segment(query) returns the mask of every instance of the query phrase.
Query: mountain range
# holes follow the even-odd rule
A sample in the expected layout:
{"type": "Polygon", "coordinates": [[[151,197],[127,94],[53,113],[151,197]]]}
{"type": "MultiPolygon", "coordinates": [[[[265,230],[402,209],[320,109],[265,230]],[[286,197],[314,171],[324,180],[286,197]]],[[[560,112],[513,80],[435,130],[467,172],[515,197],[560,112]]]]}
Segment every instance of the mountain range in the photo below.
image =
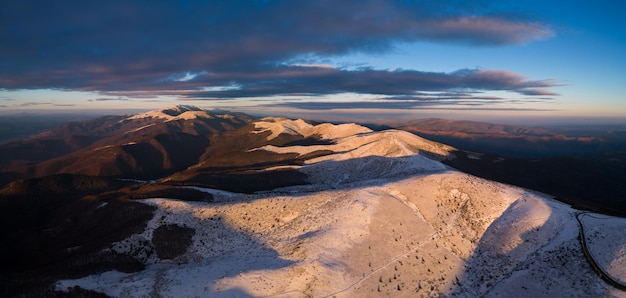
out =
{"type": "Polygon", "coordinates": [[[190,106],[176,106],[165,109],[127,116],[109,116],[64,124],[31,138],[0,145],[1,166],[0,215],[2,240],[0,295],[5,296],[95,296],[131,297],[142,296],[366,297],[379,296],[408,297],[454,296],[471,297],[625,296],[626,270],[626,219],[609,215],[623,200],[607,207],[604,200],[570,199],[509,184],[508,180],[521,177],[518,163],[556,158],[549,151],[541,156],[523,157],[488,144],[483,152],[457,145],[470,140],[510,139],[520,142],[604,143],[600,139],[559,134],[549,130],[473,125],[464,131],[445,126],[441,120],[370,125],[321,123],[274,117],[258,118],[243,114],[205,110],[190,106]],[[451,142],[424,138],[425,134],[449,137],[451,142]],[[510,165],[509,174],[498,174],[501,165],[510,165]],[[491,130],[491,137],[477,135],[476,130],[491,130]]]}

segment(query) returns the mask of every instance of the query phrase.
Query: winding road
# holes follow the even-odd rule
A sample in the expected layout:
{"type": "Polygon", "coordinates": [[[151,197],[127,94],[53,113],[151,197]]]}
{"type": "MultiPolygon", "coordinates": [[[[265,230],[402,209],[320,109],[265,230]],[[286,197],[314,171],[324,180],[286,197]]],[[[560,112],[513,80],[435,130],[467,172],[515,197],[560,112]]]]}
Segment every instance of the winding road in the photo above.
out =
{"type": "Polygon", "coordinates": [[[588,248],[584,231],[584,227],[582,222],[579,217],[588,213],[589,212],[579,212],[574,215],[579,225],[579,240],[585,257],[591,266],[594,271],[604,280],[609,284],[616,288],[621,290],[626,291],[626,285],[621,283],[615,279],[609,274],[596,262],[588,248]]]}

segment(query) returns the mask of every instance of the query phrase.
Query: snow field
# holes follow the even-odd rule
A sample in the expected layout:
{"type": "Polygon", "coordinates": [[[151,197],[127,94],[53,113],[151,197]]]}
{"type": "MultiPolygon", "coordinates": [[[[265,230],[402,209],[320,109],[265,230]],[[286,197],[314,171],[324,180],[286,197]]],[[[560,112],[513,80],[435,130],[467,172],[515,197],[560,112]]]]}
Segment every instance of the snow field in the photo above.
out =
{"type": "Polygon", "coordinates": [[[110,272],[73,281],[67,280],[57,284],[60,289],[76,285],[119,297],[143,295],[148,291],[166,296],[224,296],[241,295],[298,297],[304,295],[349,297],[378,295],[399,297],[426,296],[442,293],[464,296],[469,293],[484,296],[517,293],[542,296],[554,295],[562,286],[572,293],[586,293],[603,296],[610,293],[586,265],[576,241],[576,227],[568,210],[534,194],[456,172],[448,172],[423,176],[416,176],[378,186],[374,185],[290,196],[263,194],[248,196],[233,194],[232,203],[213,204],[162,199],[146,200],[159,209],[143,234],[135,235],[115,245],[113,249],[124,252],[123,247],[139,247],[150,242],[152,231],[162,224],[176,224],[194,228],[196,232],[192,244],[185,254],[173,260],[160,260],[154,254],[144,253],[148,268],[143,271],[129,274],[110,272]],[[562,267],[579,269],[561,273],[562,267]],[[567,265],[555,266],[562,258],[567,265]],[[531,286],[542,282],[542,287],[531,286]],[[508,292],[514,288],[521,292],[508,292]]]}
{"type": "MultiPolygon", "coordinates": [[[[586,263],[577,239],[578,228],[572,208],[540,194],[454,171],[423,155],[442,158],[452,149],[400,131],[372,132],[356,132],[352,124],[330,134],[334,126],[313,126],[303,121],[269,118],[255,123],[259,132],[271,130],[270,138],[281,133],[311,134],[333,136],[336,144],[320,146],[263,147],[255,149],[305,154],[318,150],[331,150],[336,153],[309,161],[298,169],[308,175],[311,185],[297,186],[249,195],[199,188],[214,195],[215,203],[187,202],[163,198],[142,201],[158,208],[144,232],[113,244],[110,249],[135,256],[149,265],[145,270],[129,274],[112,271],[80,279],[59,281],[57,289],[66,289],[75,285],[118,297],[153,296],[204,297],[260,296],[265,297],[373,297],[429,297],[441,295],[464,297],[504,297],[625,296],[603,282],[586,263]],[[195,233],[185,253],[171,260],[160,260],[153,251],[152,234],[161,225],[178,225],[195,229],[195,233]]],[[[623,277],[626,219],[598,219],[588,216],[583,219],[596,228],[588,231],[593,251],[611,273],[623,277]],[[611,246],[606,239],[617,240],[611,246]]]]}
{"type": "Polygon", "coordinates": [[[604,215],[585,213],[580,218],[584,226],[587,239],[588,249],[598,264],[612,277],[623,284],[626,284],[626,220],[619,218],[604,215]]]}

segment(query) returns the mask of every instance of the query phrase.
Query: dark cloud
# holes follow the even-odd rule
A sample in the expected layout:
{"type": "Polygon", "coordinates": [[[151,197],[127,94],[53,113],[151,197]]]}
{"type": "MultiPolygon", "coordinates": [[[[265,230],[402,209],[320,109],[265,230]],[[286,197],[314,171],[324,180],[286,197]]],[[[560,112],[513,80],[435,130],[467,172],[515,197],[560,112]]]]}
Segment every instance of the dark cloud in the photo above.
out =
{"type": "MultiPolygon", "coordinates": [[[[509,71],[469,69],[449,73],[427,72],[411,70],[398,70],[390,71],[365,68],[357,70],[346,70],[324,67],[279,66],[268,69],[231,75],[223,78],[217,74],[204,77],[199,77],[193,82],[199,86],[206,85],[209,81],[226,83],[230,80],[237,82],[237,87],[225,90],[205,91],[190,91],[180,95],[189,98],[205,98],[210,99],[281,95],[323,95],[345,93],[355,93],[399,96],[412,99],[429,97],[424,91],[440,92],[464,90],[473,91],[502,90],[528,95],[530,88],[545,88],[559,86],[557,82],[550,80],[528,80],[523,76],[509,71]]],[[[447,93],[457,98],[462,95],[454,93],[447,93]]]]}
{"type": "Polygon", "coordinates": [[[483,102],[450,101],[444,102],[430,101],[432,102],[417,102],[397,101],[393,102],[383,101],[366,101],[344,102],[314,102],[287,102],[262,105],[265,107],[283,107],[295,108],[303,110],[334,110],[357,109],[395,110],[461,110],[504,111],[553,111],[550,109],[500,107],[493,103],[483,102]]]}
{"type": "MultiPolygon", "coordinates": [[[[417,93],[411,96],[402,95],[400,96],[386,96],[374,98],[369,100],[351,101],[336,101],[321,100],[295,101],[291,100],[275,103],[262,104],[261,106],[268,107],[284,107],[295,108],[305,110],[326,110],[349,109],[405,109],[409,110],[434,109],[447,109],[454,106],[464,110],[472,109],[491,110],[504,110],[511,109],[511,105],[529,102],[540,103],[544,103],[548,101],[535,98],[529,100],[523,99],[514,99],[491,96],[486,96],[479,92],[431,92],[427,93],[417,93]]],[[[544,110],[542,109],[523,109],[526,110],[544,110]]],[[[518,107],[513,110],[520,110],[518,107]]]]}
{"type": "Polygon", "coordinates": [[[423,103],[404,101],[399,102],[377,101],[365,101],[343,102],[323,102],[307,101],[305,102],[288,102],[262,105],[266,107],[288,107],[306,110],[324,110],[347,109],[413,109],[417,107],[424,107],[438,105],[441,103],[436,103],[428,102],[430,103],[421,102],[423,103]]]}
{"type": "Polygon", "coordinates": [[[193,99],[217,99],[285,95],[322,95],[348,92],[372,94],[416,96],[422,91],[479,90],[505,90],[527,95],[556,95],[545,89],[559,85],[549,80],[529,80],[521,75],[505,71],[472,69],[449,73],[422,72],[415,70],[382,71],[365,67],[355,69],[322,67],[318,65],[297,65],[287,62],[308,55],[322,58],[356,52],[387,53],[399,42],[432,41],[474,46],[501,46],[526,43],[551,37],[554,33],[547,25],[521,17],[509,18],[486,6],[484,1],[458,3],[458,1],[399,1],[367,0],[271,1],[249,0],[227,1],[85,1],[71,0],[61,1],[1,1],[0,11],[0,87],[7,90],[47,88],[101,92],[102,100],[117,96],[152,98],[159,95],[172,95],[193,99]]]}

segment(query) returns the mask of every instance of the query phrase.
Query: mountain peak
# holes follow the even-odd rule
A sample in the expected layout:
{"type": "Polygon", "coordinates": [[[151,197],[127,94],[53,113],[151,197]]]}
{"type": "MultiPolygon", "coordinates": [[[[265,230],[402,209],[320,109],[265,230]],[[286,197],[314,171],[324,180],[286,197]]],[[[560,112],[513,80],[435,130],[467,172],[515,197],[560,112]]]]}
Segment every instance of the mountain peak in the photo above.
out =
{"type": "Polygon", "coordinates": [[[203,110],[195,106],[191,105],[174,105],[160,110],[161,113],[166,114],[172,116],[178,116],[186,112],[191,111],[203,111],[203,110]]]}
{"type": "Polygon", "coordinates": [[[176,105],[157,110],[150,111],[143,113],[137,114],[130,117],[127,119],[133,119],[152,118],[163,119],[167,121],[177,120],[184,119],[186,120],[198,118],[214,118],[207,111],[192,105],[176,105]]]}

